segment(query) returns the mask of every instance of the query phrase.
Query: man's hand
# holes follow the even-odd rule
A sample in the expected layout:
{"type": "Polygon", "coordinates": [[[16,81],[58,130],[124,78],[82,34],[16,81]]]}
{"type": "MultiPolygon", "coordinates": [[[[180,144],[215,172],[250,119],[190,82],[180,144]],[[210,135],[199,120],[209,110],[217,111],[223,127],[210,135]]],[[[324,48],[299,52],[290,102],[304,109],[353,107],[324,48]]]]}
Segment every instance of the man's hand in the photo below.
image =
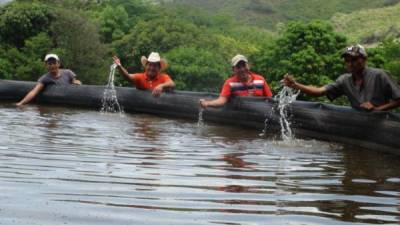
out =
{"type": "Polygon", "coordinates": [[[205,108],[209,107],[208,106],[207,102],[208,103],[205,99],[200,99],[199,102],[200,106],[205,109],[205,108]]]}
{"type": "Polygon", "coordinates": [[[163,91],[163,87],[162,85],[158,85],[157,87],[153,89],[152,93],[153,97],[159,97],[163,91]]]}
{"type": "Polygon", "coordinates": [[[75,78],[72,82],[72,84],[77,85],[82,85],[81,81],[76,79],[75,78]]]}
{"type": "Polygon", "coordinates": [[[118,66],[122,66],[122,65],[119,58],[117,56],[113,56],[114,65],[115,64],[118,66]]]}
{"type": "Polygon", "coordinates": [[[360,107],[366,110],[370,111],[375,110],[375,106],[370,102],[365,102],[361,104],[360,107]]]}
{"type": "Polygon", "coordinates": [[[281,84],[282,84],[291,88],[297,89],[296,88],[296,82],[293,76],[288,74],[285,74],[282,80],[281,79],[281,84]]]}

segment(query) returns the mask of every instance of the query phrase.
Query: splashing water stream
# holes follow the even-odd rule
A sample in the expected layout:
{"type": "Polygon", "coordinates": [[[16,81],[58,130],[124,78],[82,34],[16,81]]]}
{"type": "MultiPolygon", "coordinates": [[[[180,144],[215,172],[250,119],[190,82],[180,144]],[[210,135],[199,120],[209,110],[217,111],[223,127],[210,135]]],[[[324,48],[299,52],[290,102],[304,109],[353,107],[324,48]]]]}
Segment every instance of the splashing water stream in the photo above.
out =
{"type": "Polygon", "coordinates": [[[102,103],[102,107],[100,111],[103,113],[123,113],[123,108],[119,105],[114,84],[114,80],[115,70],[117,66],[118,65],[114,64],[110,66],[110,72],[109,76],[108,83],[103,93],[102,103]]]}
{"type": "Polygon", "coordinates": [[[204,127],[204,121],[203,116],[204,108],[201,108],[200,106],[199,112],[197,125],[200,129],[200,127],[204,127]]]}
{"type": "Polygon", "coordinates": [[[283,140],[289,142],[294,140],[294,135],[290,126],[291,124],[288,113],[289,107],[289,105],[295,101],[300,92],[300,91],[295,92],[293,89],[285,86],[282,89],[274,98],[278,103],[277,109],[279,110],[279,117],[280,115],[279,121],[281,128],[281,136],[283,140]]]}

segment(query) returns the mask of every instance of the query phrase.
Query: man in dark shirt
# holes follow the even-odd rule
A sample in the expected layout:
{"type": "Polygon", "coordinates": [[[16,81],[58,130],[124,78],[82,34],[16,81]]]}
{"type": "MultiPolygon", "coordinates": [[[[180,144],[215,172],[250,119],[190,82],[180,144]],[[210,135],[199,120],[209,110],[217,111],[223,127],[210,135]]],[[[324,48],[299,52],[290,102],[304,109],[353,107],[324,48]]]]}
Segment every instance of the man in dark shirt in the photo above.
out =
{"type": "Polygon", "coordinates": [[[400,87],[386,72],[380,69],[366,67],[367,57],[368,57],[364,47],[360,45],[354,45],[349,47],[348,47],[342,55],[343,56],[348,73],[341,75],[334,83],[321,87],[315,87],[298,83],[291,75],[285,75],[282,81],[283,84],[289,87],[300,90],[305,93],[314,96],[319,96],[326,95],[331,101],[343,95],[347,97],[352,107],[359,110],[375,110],[379,111],[386,110],[390,110],[400,106],[400,87]]]}
{"type": "Polygon", "coordinates": [[[55,54],[47,54],[44,59],[45,63],[48,73],[39,78],[38,82],[34,88],[19,102],[15,104],[18,106],[21,106],[29,102],[38,94],[48,85],[68,85],[72,84],[79,85],[82,83],[74,77],[77,76],[70,70],[64,69],[60,69],[60,64],[59,57],[55,54]]]}

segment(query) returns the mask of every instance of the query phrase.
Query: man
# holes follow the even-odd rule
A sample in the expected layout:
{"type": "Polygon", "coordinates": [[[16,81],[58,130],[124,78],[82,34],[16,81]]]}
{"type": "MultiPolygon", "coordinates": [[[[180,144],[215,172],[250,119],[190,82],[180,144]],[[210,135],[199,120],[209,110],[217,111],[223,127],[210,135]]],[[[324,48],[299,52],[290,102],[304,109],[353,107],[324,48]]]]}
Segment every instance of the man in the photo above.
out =
{"type": "Polygon", "coordinates": [[[36,85],[21,101],[16,104],[17,106],[21,106],[28,103],[48,85],[68,85],[72,84],[77,85],[81,85],[80,81],[76,79],[76,75],[70,70],[66,69],[60,69],[60,62],[59,57],[55,54],[47,54],[44,59],[45,65],[47,69],[48,73],[40,77],[36,85]]]}
{"type": "Polygon", "coordinates": [[[172,80],[169,75],[161,72],[167,68],[167,64],[166,60],[161,58],[158,53],[152,52],[148,58],[142,55],[141,62],[146,71],[142,73],[129,74],[128,72],[122,65],[119,58],[116,56],[113,57],[114,63],[116,64],[119,71],[124,77],[124,78],[132,83],[137,89],[148,90],[152,90],[152,95],[155,97],[159,97],[164,90],[175,87],[175,84],[172,80]]]}
{"type": "Polygon", "coordinates": [[[204,108],[211,107],[216,107],[223,106],[228,101],[231,96],[261,96],[272,97],[272,93],[267,83],[263,77],[250,71],[247,58],[242,55],[237,55],[232,58],[231,62],[233,73],[233,75],[225,81],[221,92],[219,98],[212,100],[208,101],[200,98],[200,106],[204,108]]]}
{"type": "Polygon", "coordinates": [[[378,111],[394,109],[400,105],[400,89],[397,83],[384,71],[380,69],[372,68],[367,67],[367,54],[364,47],[358,44],[346,48],[345,52],[342,54],[348,73],[341,75],[334,83],[321,87],[314,87],[296,82],[293,76],[285,75],[282,81],[283,84],[289,87],[300,90],[305,93],[316,97],[326,95],[331,101],[343,95],[346,95],[352,107],[359,110],[365,110],[369,111],[374,110],[378,111]]]}

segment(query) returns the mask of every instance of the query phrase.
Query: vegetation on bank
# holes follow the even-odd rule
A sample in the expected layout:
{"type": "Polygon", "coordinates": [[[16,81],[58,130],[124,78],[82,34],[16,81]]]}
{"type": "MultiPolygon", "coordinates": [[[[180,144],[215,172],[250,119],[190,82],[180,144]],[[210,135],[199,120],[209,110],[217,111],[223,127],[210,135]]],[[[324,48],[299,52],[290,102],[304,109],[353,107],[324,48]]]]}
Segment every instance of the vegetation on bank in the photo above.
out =
{"type": "Polygon", "coordinates": [[[299,20],[307,22],[317,19],[324,20],[329,20],[335,13],[344,13],[346,14],[366,9],[374,9],[394,5],[400,2],[400,0],[363,0],[359,1],[337,0],[333,0],[329,1],[325,0],[239,0],[179,0],[151,0],[154,2],[163,2],[168,7],[174,8],[180,5],[186,8],[192,8],[203,9],[215,13],[228,15],[239,21],[249,25],[254,25],[272,30],[276,29],[276,25],[280,23],[286,23],[295,20],[299,20]]]}
{"type": "Polygon", "coordinates": [[[400,4],[398,4],[393,6],[381,8],[365,10],[354,12],[350,14],[346,14],[340,13],[334,15],[330,21],[334,26],[336,31],[348,34],[352,34],[349,37],[351,41],[359,41],[366,44],[374,44],[389,38],[400,38],[400,4]]]}
{"type": "MultiPolygon", "coordinates": [[[[118,55],[130,72],[143,71],[140,62],[140,57],[156,50],[169,61],[170,66],[167,71],[177,83],[177,89],[201,91],[218,91],[224,80],[231,74],[230,59],[236,54],[240,53],[248,56],[255,72],[263,74],[276,92],[279,88],[279,81],[284,73],[292,73],[302,82],[317,85],[321,85],[335,80],[344,70],[340,54],[345,46],[349,44],[352,39],[341,33],[336,32],[334,28],[329,22],[318,20],[291,22],[281,26],[275,33],[261,27],[245,25],[227,14],[216,14],[194,8],[168,7],[163,4],[152,4],[138,0],[114,0],[92,1],[70,0],[39,0],[33,1],[17,0],[0,8],[0,79],[35,80],[45,72],[42,61],[45,53],[54,52],[60,54],[63,66],[74,70],[85,84],[105,84],[112,55],[118,55]]],[[[395,77],[400,77],[400,42],[395,39],[387,39],[375,47],[369,49],[371,65],[388,69],[395,77]]],[[[118,76],[117,85],[129,85],[118,76]]]]}

